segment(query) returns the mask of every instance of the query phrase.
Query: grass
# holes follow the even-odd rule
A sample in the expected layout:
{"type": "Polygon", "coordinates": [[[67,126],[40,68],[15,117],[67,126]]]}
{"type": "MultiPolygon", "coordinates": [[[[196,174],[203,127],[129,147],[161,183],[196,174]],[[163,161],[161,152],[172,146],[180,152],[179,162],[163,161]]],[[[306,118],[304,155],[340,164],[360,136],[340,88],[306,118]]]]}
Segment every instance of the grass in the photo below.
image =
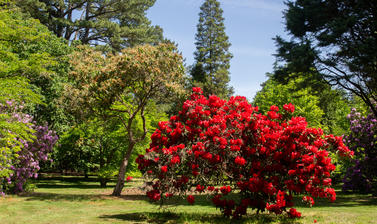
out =
{"type": "Polygon", "coordinates": [[[19,196],[9,195],[0,199],[0,223],[26,223],[30,224],[49,223],[55,224],[66,223],[184,223],[284,223],[314,223],[314,219],[319,223],[377,223],[377,199],[368,195],[346,194],[337,191],[337,200],[333,203],[317,199],[314,208],[309,208],[298,202],[295,207],[303,214],[303,219],[293,220],[268,214],[257,215],[250,211],[248,216],[240,220],[230,220],[223,217],[208,201],[205,195],[197,196],[195,205],[191,206],[184,200],[177,198],[165,209],[159,209],[159,206],[149,202],[147,198],[134,189],[142,184],[141,180],[136,180],[126,184],[123,196],[115,197],[109,196],[115,183],[111,183],[107,188],[101,188],[94,178],[84,179],[80,177],[56,177],[41,179],[36,182],[37,188],[35,192],[19,196]]]}

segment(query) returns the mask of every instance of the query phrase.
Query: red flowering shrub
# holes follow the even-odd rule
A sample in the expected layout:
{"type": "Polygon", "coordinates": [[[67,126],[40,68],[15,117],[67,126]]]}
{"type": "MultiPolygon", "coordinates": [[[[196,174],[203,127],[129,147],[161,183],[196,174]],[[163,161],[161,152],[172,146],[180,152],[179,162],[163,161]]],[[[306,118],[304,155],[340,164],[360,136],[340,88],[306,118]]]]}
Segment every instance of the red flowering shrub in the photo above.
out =
{"type": "MultiPolygon", "coordinates": [[[[327,150],[336,151],[345,156],[350,156],[351,152],[343,143],[342,138],[330,135],[325,136],[321,129],[308,128],[305,118],[290,116],[295,111],[292,104],[285,105],[279,114],[279,107],[273,106],[266,116],[257,113],[257,108],[252,107],[243,96],[231,97],[228,102],[213,95],[207,98],[202,95],[200,88],[195,88],[192,97],[184,103],[182,109],[177,116],[172,116],[169,121],[159,123],[159,127],[151,137],[152,142],[145,155],[140,155],[137,160],[139,168],[151,185],[151,189],[146,193],[151,200],[165,200],[173,194],[185,195],[188,191],[205,192],[212,194],[212,202],[217,207],[227,216],[239,217],[246,214],[247,208],[257,209],[257,213],[266,210],[278,214],[285,212],[291,217],[301,217],[300,213],[293,208],[292,193],[299,193],[304,195],[303,199],[310,205],[314,204],[314,198],[321,197],[334,201],[336,197],[334,189],[330,188],[331,184],[330,173],[335,169],[327,150]],[[236,200],[231,200],[226,195],[233,193],[239,195],[236,200]]],[[[189,195],[187,199],[190,204],[194,203],[195,199],[193,195],[189,195]]]]}
{"type": "Polygon", "coordinates": [[[195,197],[193,195],[189,195],[188,197],[187,195],[187,199],[188,203],[193,204],[194,204],[195,200],[195,197]]]}

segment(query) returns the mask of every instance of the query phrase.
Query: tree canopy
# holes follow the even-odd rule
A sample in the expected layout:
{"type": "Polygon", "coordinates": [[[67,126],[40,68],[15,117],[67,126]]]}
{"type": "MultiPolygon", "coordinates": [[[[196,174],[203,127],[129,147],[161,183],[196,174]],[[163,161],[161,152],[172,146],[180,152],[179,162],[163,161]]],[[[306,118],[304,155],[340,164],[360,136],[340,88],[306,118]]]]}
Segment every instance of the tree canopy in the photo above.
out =
{"type": "Polygon", "coordinates": [[[333,90],[330,86],[324,83],[321,85],[315,82],[318,85],[310,86],[303,74],[293,74],[289,76],[290,80],[285,84],[280,83],[273,78],[273,74],[269,74],[269,78],[266,82],[262,84],[262,90],[258,91],[253,100],[253,105],[258,107],[262,113],[268,112],[270,105],[275,105],[281,107],[285,104],[292,103],[296,106],[295,115],[305,117],[309,126],[322,128],[327,133],[332,133],[338,135],[346,133],[349,128],[349,123],[346,117],[350,110],[349,101],[345,98],[343,93],[337,90],[333,90]],[[315,90],[319,87],[320,91],[315,90]]]}
{"type": "Polygon", "coordinates": [[[154,44],[162,41],[162,29],[157,26],[151,26],[150,22],[146,16],[146,11],[155,4],[155,0],[77,0],[70,1],[52,0],[16,0],[17,5],[27,12],[33,17],[38,19],[59,37],[63,37],[67,40],[80,40],[82,44],[88,44],[98,46],[103,50],[108,51],[119,51],[124,48],[144,43],[154,44]]]}
{"type": "Polygon", "coordinates": [[[8,4],[0,8],[0,78],[11,78],[16,77],[19,79],[27,80],[31,89],[41,95],[45,103],[42,105],[35,106],[33,111],[29,111],[38,122],[47,122],[60,132],[63,123],[67,123],[67,117],[62,110],[60,110],[55,101],[59,96],[62,90],[60,83],[67,78],[67,74],[69,69],[68,54],[73,51],[73,48],[68,46],[65,40],[57,37],[36,19],[31,18],[20,11],[20,9],[12,4],[8,4]]]}
{"type": "Polygon", "coordinates": [[[277,54],[278,60],[284,61],[297,72],[306,72],[312,65],[324,79],[332,85],[337,86],[353,93],[360,97],[370,108],[377,116],[377,111],[372,102],[377,100],[377,44],[377,4],[375,1],[333,0],[326,1],[322,0],[291,0],[286,2],[287,8],[284,14],[286,29],[291,37],[291,41],[286,41],[277,36],[276,41],[279,48],[277,54]]]}
{"type": "Polygon", "coordinates": [[[120,54],[112,55],[106,57],[90,48],[84,47],[79,51],[72,55],[72,64],[74,68],[71,74],[72,82],[66,84],[65,97],[61,100],[75,114],[82,120],[95,117],[103,119],[108,119],[108,117],[115,117],[124,129],[123,135],[127,148],[122,155],[122,161],[119,168],[117,185],[114,189],[113,195],[120,195],[122,189],[124,185],[124,181],[126,169],[133,151],[136,145],[144,140],[147,134],[148,107],[153,99],[157,100],[171,96],[175,93],[183,93],[184,72],[183,67],[183,61],[181,56],[172,45],[166,44],[160,44],[156,46],[145,45],[132,48],[124,49],[120,54]]]}

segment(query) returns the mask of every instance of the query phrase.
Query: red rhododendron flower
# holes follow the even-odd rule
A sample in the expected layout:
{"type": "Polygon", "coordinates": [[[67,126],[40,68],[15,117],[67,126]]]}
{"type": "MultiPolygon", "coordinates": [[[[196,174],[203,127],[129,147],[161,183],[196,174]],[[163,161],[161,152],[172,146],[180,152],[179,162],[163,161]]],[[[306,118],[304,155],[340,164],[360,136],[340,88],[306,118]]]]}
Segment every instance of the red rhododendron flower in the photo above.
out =
{"type": "Polygon", "coordinates": [[[195,197],[193,195],[189,195],[188,197],[187,195],[187,199],[188,203],[193,204],[194,204],[195,200],[195,197]]]}
{"type": "Polygon", "coordinates": [[[301,213],[296,210],[297,209],[291,208],[288,213],[288,215],[292,218],[300,218],[301,217],[301,213]]]}
{"type": "Polygon", "coordinates": [[[330,186],[332,181],[330,178],[327,178],[323,180],[323,185],[328,186],[330,186]]]}
{"type": "Polygon", "coordinates": [[[202,94],[203,93],[200,87],[194,87],[192,88],[193,92],[200,94],[202,94]]]}
{"type": "Polygon", "coordinates": [[[290,113],[293,113],[295,109],[294,105],[291,103],[287,104],[286,103],[283,107],[284,110],[290,113]]]}
{"type": "Polygon", "coordinates": [[[133,178],[132,176],[128,176],[126,179],[127,182],[131,181],[133,178]]]}
{"type": "Polygon", "coordinates": [[[205,188],[205,186],[201,186],[199,183],[196,187],[196,191],[201,192],[203,192],[205,188]]]}
{"type": "Polygon", "coordinates": [[[308,196],[304,196],[303,199],[303,201],[309,204],[311,208],[314,204],[314,199],[312,197],[308,196]]]}
{"type": "Polygon", "coordinates": [[[224,186],[220,188],[220,191],[225,195],[226,195],[231,192],[231,187],[229,186],[224,186]]]}
{"type": "Polygon", "coordinates": [[[160,200],[161,196],[161,195],[158,190],[151,190],[153,191],[149,191],[148,190],[147,195],[151,200],[156,201],[160,200]]]}
{"type": "Polygon", "coordinates": [[[270,107],[270,111],[273,111],[278,112],[279,110],[279,108],[275,105],[273,105],[270,107]]]}
{"type": "Polygon", "coordinates": [[[235,158],[235,163],[241,166],[244,166],[246,164],[246,160],[242,157],[238,156],[235,158]]]}
{"type": "Polygon", "coordinates": [[[170,193],[166,193],[165,196],[166,197],[168,198],[173,196],[174,195],[170,193]]]}
{"type": "MultiPolygon", "coordinates": [[[[258,113],[258,108],[251,105],[245,97],[238,96],[225,100],[213,95],[207,98],[203,96],[200,88],[194,88],[191,98],[183,103],[181,111],[167,121],[159,122],[157,130],[152,134],[150,147],[146,151],[145,155],[140,155],[136,160],[139,169],[144,175],[151,190],[147,192],[147,196],[154,201],[161,201],[161,195],[165,195],[164,199],[171,197],[171,192],[183,195],[194,190],[200,194],[207,188],[213,204],[221,210],[225,216],[231,216],[238,218],[246,214],[248,208],[255,209],[259,212],[268,211],[277,214],[287,213],[291,218],[298,218],[302,216],[294,207],[293,194],[304,194],[303,200],[313,207],[315,198],[328,198],[331,202],[337,198],[335,192],[331,185],[330,174],[336,169],[329,156],[329,151],[350,157],[353,153],[345,146],[341,137],[330,135],[325,135],[320,128],[309,128],[305,118],[291,116],[295,109],[292,104],[284,105],[282,115],[274,104],[266,114],[258,113]],[[234,200],[228,200],[227,195],[232,192],[237,195],[234,200]],[[219,188],[214,188],[220,184],[225,185],[219,188]]],[[[194,203],[195,197],[190,195],[186,198],[190,204],[194,203]]]]}
{"type": "Polygon", "coordinates": [[[267,113],[269,118],[272,119],[278,119],[280,117],[279,114],[274,111],[270,111],[267,113]]]}
{"type": "Polygon", "coordinates": [[[173,165],[179,163],[180,163],[180,157],[178,156],[173,156],[173,158],[172,158],[170,163],[173,165]]]}
{"type": "Polygon", "coordinates": [[[168,172],[167,171],[167,166],[162,166],[161,168],[161,172],[164,173],[168,172]]]}

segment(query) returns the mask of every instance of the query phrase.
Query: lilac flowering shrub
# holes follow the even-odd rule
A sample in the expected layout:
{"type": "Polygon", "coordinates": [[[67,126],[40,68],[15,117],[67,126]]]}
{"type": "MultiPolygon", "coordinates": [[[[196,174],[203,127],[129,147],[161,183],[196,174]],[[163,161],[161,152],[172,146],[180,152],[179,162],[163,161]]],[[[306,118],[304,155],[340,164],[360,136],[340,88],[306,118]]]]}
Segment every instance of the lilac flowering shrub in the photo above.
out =
{"type": "Polygon", "coordinates": [[[6,163],[1,164],[0,168],[9,170],[8,174],[0,176],[0,186],[1,184],[0,194],[4,194],[4,192],[17,193],[23,192],[28,179],[37,177],[37,173],[40,169],[39,164],[40,161],[46,161],[48,158],[48,153],[51,152],[58,139],[57,135],[53,131],[49,130],[47,124],[42,126],[34,124],[32,116],[31,116],[22,112],[23,106],[21,105],[17,105],[12,101],[7,101],[7,103],[2,106],[0,112],[8,115],[7,120],[8,124],[17,124],[20,128],[24,128],[28,131],[22,134],[14,134],[18,129],[7,130],[7,132],[12,134],[14,141],[10,147],[17,147],[18,149],[10,152],[7,156],[6,163]],[[31,135],[28,137],[23,137],[25,133],[31,135]]]}
{"type": "Polygon", "coordinates": [[[9,181],[13,184],[11,189],[12,193],[19,193],[24,191],[24,187],[26,182],[29,178],[37,178],[40,167],[39,165],[40,161],[47,161],[48,157],[48,153],[50,153],[58,138],[56,134],[53,131],[49,130],[47,125],[42,126],[34,125],[32,127],[35,131],[34,135],[36,138],[31,142],[25,142],[23,145],[25,146],[17,153],[18,157],[14,165],[12,166],[13,174],[7,181],[9,181]]]}
{"type": "Polygon", "coordinates": [[[354,155],[353,164],[348,169],[343,180],[344,183],[343,188],[344,192],[348,190],[357,191],[363,193],[370,193],[377,194],[377,120],[373,113],[369,113],[367,116],[363,116],[353,108],[351,112],[348,116],[351,124],[351,131],[349,135],[345,136],[345,140],[350,149],[354,151],[354,155]]]}
{"type": "MultiPolygon", "coordinates": [[[[29,115],[21,113],[23,109],[23,105],[19,105],[19,104],[12,100],[0,101],[0,168],[0,185],[5,189],[5,185],[3,182],[5,179],[10,177],[13,173],[13,164],[17,157],[17,152],[20,151],[23,146],[22,141],[32,141],[34,136],[33,135],[33,130],[31,127],[31,118],[29,115]]],[[[0,188],[0,194],[3,194],[2,190],[0,188]]]]}

